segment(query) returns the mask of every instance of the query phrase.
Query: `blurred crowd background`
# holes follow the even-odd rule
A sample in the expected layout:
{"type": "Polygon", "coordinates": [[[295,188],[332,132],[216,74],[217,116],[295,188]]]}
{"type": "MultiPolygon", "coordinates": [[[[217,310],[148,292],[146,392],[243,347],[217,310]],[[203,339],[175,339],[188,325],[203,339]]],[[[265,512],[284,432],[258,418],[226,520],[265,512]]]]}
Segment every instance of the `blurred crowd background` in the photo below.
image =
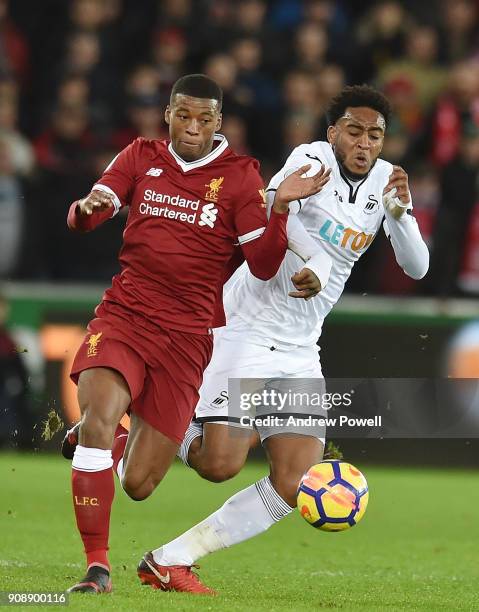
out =
{"type": "Polygon", "coordinates": [[[387,0],[383,1],[315,0],[0,0],[0,280],[81,281],[107,284],[118,268],[117,257],[125,218],[120,216],[89,235],[74,235],[65,229],[68,204],[85,194],[113,156],[136,137],[167,138],[163,115],[172,82],[187,72],[204,72],[216,80],[225,91],[223,132],[235,150],[259,158],[265,181],[281,166],[293,146],[325,137],[325,110],[331,98],[346,84],[371,83],[386,93],[396,114],[388,129],[382,157],[405,168],[409,172],[416,217],[432,252],[431,272],[420,284],[407,278],[395,264],[393,252],[382,235],[375,240],[368,255],[350,280],[348,291],[386,294],[456,296],[479,294],[479,0],[387,0]]]}
{"type": "MultiPolygon", "coordinates": [[[[37,299],[53,291],[51,283],[70,283],[57,288],[60,296],[74,291],[73,282],[106,287],[118,269],[117,257],[126,216],[122,213],[92,233],[80,235],[67,231],[66,216],[71,202],[87,194],[110,160],[135,137],[167,138],[163,116],[172,84],[183,74],[202,71],[216,80],[224,90],[223,131],[234,150],[259,158],[265,182],[281,167],[291,150],[301,143],[326,138],[325,111],[331,99],[347,84],[370,83],[385,92],[394,107],[394,118],[388,127],[382,157],[408,170],[416,217],[432,254],[430,272],[421,283],[404,276],[382,231],[356,266],[346,288],[358,304],[364,295],[469,297],[479,296],[479,0],[159,0],[0,0],[0,281],[28,281],[27,294],[38,286],[37,299]]],[[[69,364],[84,330],[70,310],[46,320],[34,298],[16,302],[13,335],[7,300],[0,295],[0,445],[37,446],[39,420],[51,406],[74,406],[67,393],[69,364]],[[65,320],[69,328],[47,326],[65,320]]],[[[456,324],[439,328],[435,321],[397,324],[396,319],[375,328],[376,317],[370,317],[371,326],[354,320],[326,328],[323,340],[327,376],[432,376],[445,371],[444,355],[456,324]],[[410,358],[390,349],[405,344],[410,358]]],[[[458,353],[446,370],[454,376],[477,377],[479,358],[477,326],[459,332],[458,353]]],[[[475,316],[474,306],[464,300],[457,302],[475,316]]],[[[441,299],[436,307],[448,309],[441,299]]],[[[401,314],[404,301],[396,303],[401,314]]]]}

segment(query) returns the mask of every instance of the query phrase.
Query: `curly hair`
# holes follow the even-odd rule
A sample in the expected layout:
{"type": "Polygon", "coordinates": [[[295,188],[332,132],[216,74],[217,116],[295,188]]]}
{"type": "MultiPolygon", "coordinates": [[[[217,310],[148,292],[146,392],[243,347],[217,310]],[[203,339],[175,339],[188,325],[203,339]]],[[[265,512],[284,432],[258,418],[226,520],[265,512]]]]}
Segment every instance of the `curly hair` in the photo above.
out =
{"type": "Polygon", "coordinates": [[[328,125],[334,125],[343,115],[348,107],[368,107],[380,113],[388,125],[392,113],[391,106],[387,98],[379,91],[367,85],[363,84],[364,85],[347,86],[332,100],[327,111],[328,125]]]}
{"type": "Polygon", "coordinates": [[[173,86],[171,93],[170,100],[172,100],[176,94],[181,94],[193,97],[208,99],[213,99],[219,101],[219,106],[221,108],[223,96],[221,88],[219,86],[214,80],[203,74],[190,74],[184,76],[177,80],[173,86]]]}

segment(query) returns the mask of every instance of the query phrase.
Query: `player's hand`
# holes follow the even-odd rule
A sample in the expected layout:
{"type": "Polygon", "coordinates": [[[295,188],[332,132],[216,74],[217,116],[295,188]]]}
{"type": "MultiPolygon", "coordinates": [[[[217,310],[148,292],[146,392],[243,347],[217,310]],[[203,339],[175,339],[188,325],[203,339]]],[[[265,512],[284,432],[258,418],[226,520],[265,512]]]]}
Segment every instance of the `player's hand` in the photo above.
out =
{"type": "Polygon", "coordinates": [[[105,210],[114,206],[114,199],[112,195],[99,190],[92,190],[88,196],[78,201],[78,206],[82,215],[88,215],[105,210]]]}
{"type": "Polygon", "coordinates": [[[404,169],[399,166],[393,166],[393,171],[390,176],[387,184],[383,191],[383,195],[384,195],[396,188],[395,197],[398,197],[403,205],[409,204],[410,200],[408,180],[408,176],[404,169]]]}
{"type": "Polygon", "coordinates": [[[303,176],[311,167],[310,163],[298,169],[283,180],[280,184],[276,192],[274,200],[273,209],[277,212],[287,212],[290,202],[309,197],[320,192],[329,180],[331,171],[330,167],[327,170],[322,163],[320,170],[314,175],[310,177],[303,176]]]}
{"type": "Polygon", "coordinates": [[[305,266],[301,271],[294,274],[291,279],[297,291],[289,292],[288,296],[295,298],[302,298],[307,301],[316,295],[321,291],[321,282],[315,273],[305,266]]]}

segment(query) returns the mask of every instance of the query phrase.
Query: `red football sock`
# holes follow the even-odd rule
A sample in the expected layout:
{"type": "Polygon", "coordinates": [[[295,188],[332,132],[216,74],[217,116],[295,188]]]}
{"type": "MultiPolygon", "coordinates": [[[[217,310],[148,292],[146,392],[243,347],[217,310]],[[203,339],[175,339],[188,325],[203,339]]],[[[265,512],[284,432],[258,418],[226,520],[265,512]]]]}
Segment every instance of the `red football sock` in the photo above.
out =
{"type": "Polygon", "coordinates": [[[73,501],[77,524],[84,546],[87,557],[87,566],[98,564],[110,569],[110,565],[107,557],[111,506],[114,498],[114,485],[112,468],[94,472],[89,472],[72,469],[72,485],[73,501]]]}
{"type": "Polygon", "coordinates": [[[117,473],[118,464],[124,454],[124,452],[128,438],[128,430],[119,424],[116,429],[112,448],[113,470],[117,473]]]}

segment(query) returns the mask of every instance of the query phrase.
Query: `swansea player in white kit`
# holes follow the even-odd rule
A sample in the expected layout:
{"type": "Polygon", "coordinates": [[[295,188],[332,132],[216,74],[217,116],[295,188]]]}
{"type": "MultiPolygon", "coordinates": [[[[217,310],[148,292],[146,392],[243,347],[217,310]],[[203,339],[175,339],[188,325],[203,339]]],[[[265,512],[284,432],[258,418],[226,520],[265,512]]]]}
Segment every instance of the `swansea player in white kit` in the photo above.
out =
{"type": "MultiPolygon", "coordinates": [[[[308,163],[312,165],[309,173],[315,173],[323,166],[331,169],[330,180],[317,195],[290,204],[290,215],[295,212],[312,240],[294,246],[290,238],[288,252],[276,276],[268,281],[257,280],[245,267],[238,271],[225,295],[227,326],[216,332],[213,357],[206,371],[196,411],[196,421],[191,424],[181,448],[182,459],[203,477],[216,482],[231,478],[242,468],[249,449],[251,434],[239,435],[238,417],[228,409],[228,379],[251,378],[276,379],[286,378],[317,379],[322,377],[317,344],[324,319],[341,295],[354,264],[367,249],[382,226],[389,238],[398,263],[409,276],[419,280],[427,273],[429,255],[413,215],[407,173],[379,158],[390,114],[389,102],[382,94],[367,86],[346,87],[332,102],[328,115],[328,142],[315,142],[297,147],[270,183],[267,193],[271,203],[277,187],[286,176],[308,163]],[[322,291],[291,292],[291,278],[307,258],[327,253],[332,263],[330,270],[325,264],[317,273],[322,291]]],[[[140,579],[168,591],[169,566],[190,566],[204,555],[248,539],[264,531],[292,511],[296,504],[296,490],[301,476],[309,467],[322,459],[324,438],[321,432],[293,429],[294,437],[272,427],[257,427],[270,464],[270,475],[233,496],[218,510],[178,538],[145,555],[138,569],[140,579]]]]}

